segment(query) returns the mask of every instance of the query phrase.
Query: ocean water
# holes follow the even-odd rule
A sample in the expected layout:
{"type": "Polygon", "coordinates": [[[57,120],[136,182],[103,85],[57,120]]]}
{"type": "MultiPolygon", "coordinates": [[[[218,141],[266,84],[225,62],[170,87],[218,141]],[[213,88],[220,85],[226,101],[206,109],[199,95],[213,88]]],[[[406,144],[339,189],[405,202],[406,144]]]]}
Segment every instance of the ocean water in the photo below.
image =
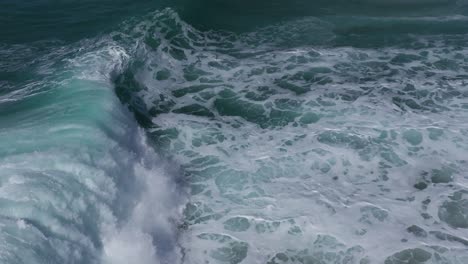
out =
{"type": "Polygon", "coordinates": [[[0,205],[0,263],[11,264],[185,264],[288,264],[382,264],[468,264],[468,2],[464,0],[291,0],[255,1],[201,0],[154,1],[104,0],[46,0],[16,1],[0,1],[0,205]]]}

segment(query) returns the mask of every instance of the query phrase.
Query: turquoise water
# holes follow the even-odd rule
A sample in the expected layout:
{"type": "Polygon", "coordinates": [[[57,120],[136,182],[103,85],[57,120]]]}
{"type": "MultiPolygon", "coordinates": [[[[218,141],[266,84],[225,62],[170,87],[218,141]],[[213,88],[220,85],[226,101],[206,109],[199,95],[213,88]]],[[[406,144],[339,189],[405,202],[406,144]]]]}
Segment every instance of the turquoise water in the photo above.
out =
{"type": "Polygon", "coordinates": [[[200,0],[158,1],[56,1],[38,0],[23,2],[4,0],[0,7],[0,74],[0,263],[91,263],[114,264],[193,263],[338,264],[468,263],[468,45],[468,2],[462,0],[250,1],[200,0]]]}

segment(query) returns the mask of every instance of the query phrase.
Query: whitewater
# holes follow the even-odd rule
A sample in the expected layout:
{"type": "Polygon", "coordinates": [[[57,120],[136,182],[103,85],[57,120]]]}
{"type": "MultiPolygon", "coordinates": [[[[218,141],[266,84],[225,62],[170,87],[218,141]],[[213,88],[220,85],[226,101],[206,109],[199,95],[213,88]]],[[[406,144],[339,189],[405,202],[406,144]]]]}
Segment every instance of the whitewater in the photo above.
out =
{"type": "Polygon", "coordinates": [[[171,4],[117,1],[53,2],[38,0],[29,5],[7,1],[0,5],[1,22],[9,26],[0,30],[0,263],[154,264],[251,263],[389,264],[418,263],[468,264],[468,2],[443,0],[387,1],[274,1],[270,2],[180,1],[171,4]]]}

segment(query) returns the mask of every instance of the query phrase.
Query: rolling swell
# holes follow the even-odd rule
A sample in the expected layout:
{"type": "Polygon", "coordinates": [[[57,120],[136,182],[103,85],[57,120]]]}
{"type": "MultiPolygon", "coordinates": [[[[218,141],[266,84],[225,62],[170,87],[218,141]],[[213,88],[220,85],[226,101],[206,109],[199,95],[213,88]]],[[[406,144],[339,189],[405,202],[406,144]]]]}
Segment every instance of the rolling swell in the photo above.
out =
{"type": "MultiPolygon", "coordinates": [[[[348,22],[360,17],[420,17],[449,16],[467,14],[468,4],[467,0],[415,0],[407,1],[375,0],[354,0],[350,1],[340,0],[316,0],[312,1],[304,0],[294,0],[288,1],[280,0],[268,1],[262,0],[254,1],[242,0],[238,1],[220,0],[201,0],[189,1],[179,0],[174,6],[184,20],[192,26],[201,29],[225,29],[240,32],[252,30],[257,27],[266,26],[277,22],[295,18],[312,16],[320,18],[333,17],[348,17],[348,22]]],[[[339,27],[347,24],[339,23],[339,27]]]]}

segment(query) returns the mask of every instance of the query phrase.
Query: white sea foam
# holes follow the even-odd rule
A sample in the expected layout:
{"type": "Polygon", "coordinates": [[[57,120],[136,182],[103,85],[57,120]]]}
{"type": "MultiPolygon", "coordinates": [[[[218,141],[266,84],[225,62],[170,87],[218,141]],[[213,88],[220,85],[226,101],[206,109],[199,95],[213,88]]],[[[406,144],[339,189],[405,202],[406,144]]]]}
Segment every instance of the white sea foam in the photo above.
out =
{"type": "MultiPolygon", "coordinates": [[[[244,35],[199,32],[177,19],[171,20],[173,14],[168,11],[169,23],[162,19],[142,25],[147,31],[147,39],[161,40],[159,46],[141,44],[139,57],[145,64],[132,72],[140,88],[131,95],[141,100],[128,102],[137,110],[153,118],[148,130],[160,151],[182,165],[192,194],[184,214],[187,229],[181,238],[186,263],[324,263],[400,263],[401,258],[430,263],[464,263],[468,257],[465,251],[466,229],[454,228],[465,223],[451,207],[464,208],[457,211],[464,215],[466,199],[464,194],[467,147],[465,117],[467,99],[464,77],[466,73],[466,48],[448,46],[439,36],[412,37],[414,47],[406,43],[383,48],[323,47],[320,42],[311,48],[300,41],[301,32],[316,32],[327,42],[335,37],[328,24],[315,19],[294,21],[275,27],[269,27],[244,35]]],[[[456,35],[457,42],[465,38],[456,35]]]]}

